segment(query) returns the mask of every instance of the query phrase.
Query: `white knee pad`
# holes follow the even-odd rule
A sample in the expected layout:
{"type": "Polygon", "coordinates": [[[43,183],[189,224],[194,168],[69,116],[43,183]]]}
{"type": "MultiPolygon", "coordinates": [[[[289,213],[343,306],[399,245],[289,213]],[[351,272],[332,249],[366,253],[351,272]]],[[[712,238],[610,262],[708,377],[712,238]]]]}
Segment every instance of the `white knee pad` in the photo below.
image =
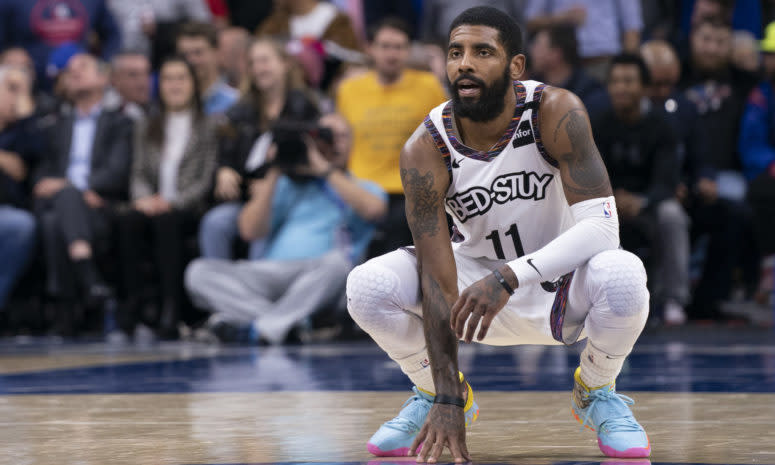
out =
{"type": "Polygon", "coordinates": [[[640,259],[632,253],[622,250],[609,250],[596,255],[588,262],[589,271],[588,273],[590,289],[593,295],[604,297],[612,314],[621,317],[631,317],[641,314],[647,315],[648,309],[649,294],[647,288],[647,277],[645,269],[640,259]]]}
{"type": "Polygon", "coordinates": [[[397,291],[399,286],[399,277],[393,270],[372,262],[368,262],[354,268],[349,274],[346,287],[347,297],[347,308],[354,321],[363,329],[368,332],[376,327],[382,326],[384,317],[384,308],[389,307],[398,307],[397,291]]]}

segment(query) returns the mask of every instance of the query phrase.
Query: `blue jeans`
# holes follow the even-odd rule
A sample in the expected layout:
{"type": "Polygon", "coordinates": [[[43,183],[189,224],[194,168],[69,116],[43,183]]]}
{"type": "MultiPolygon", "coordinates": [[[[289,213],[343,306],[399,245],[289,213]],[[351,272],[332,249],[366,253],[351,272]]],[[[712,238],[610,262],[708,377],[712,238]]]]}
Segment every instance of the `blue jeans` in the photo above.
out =
{"type": "MultiPolygon", "coordinates": [[[[199,228],[199,239],[200,253],[203,258],[233,259],[233,245],[239,234],[238,227],[238,217],[244,204],[237,202],[229,202],[217,206],[208,211],[202,219],[199,228]]],[[[249,260],[256,260],[262,257],[265,244],[265,240],[257,240],[250,243],[248,256],[249,260]]]]}
{"type": "Polygon", "coordinates": [[[3,307],[15,281],[25,268],[32,254],[36,235],[36,224],[34,216],[27,211],[8,206],[0,206],[0,309],[3,307]]]}

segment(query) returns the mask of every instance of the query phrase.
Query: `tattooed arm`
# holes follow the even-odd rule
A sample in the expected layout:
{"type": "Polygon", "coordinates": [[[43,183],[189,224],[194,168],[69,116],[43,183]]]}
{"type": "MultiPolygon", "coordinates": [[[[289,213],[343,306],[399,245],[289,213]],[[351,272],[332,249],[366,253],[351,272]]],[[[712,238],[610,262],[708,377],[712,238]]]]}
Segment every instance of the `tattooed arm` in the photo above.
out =
{"type": "MultiPolygon", "coordinates": [[[[457,273],[444,211],[444,199],[449,186],[449,175],[440,153],[424,126],[420,125],[402,151],[400,163],[402,181],[406,199],[406,214],[416,249],[421,283],[424,333],[432,371],[436,394],[463,399],[464,391],[458,377],[457,350],[458,342],[450,327],[450,309],[458,297],[457,273]]],[[[466,449],[463,408],[454,405],[444,404],[434,404],[423,427],[412,445],[410,453],[414,454],[418,445],[424,441],[424,446],[417,460],[436,461],[447,445],[457,461],[470,460],[466,449]]]]}
{"type": "Polygon", "coordinates": [[[570,205],[589,199],[612,196],[612,191],[606,168],[594,142],[588,115],[582,103],[573,93],[557,88],[549,88],[544,92],[540,108],[540,126],[544,145],[548,154],[559,162],[562,182],[566,197],[570,205]]]}

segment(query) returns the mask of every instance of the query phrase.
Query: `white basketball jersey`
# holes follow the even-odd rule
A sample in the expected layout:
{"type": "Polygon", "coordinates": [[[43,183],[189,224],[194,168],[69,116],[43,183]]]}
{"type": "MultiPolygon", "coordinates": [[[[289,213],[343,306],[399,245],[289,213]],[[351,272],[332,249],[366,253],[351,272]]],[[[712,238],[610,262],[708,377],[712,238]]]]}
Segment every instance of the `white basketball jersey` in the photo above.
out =
{"type": "Polygon", "coordinates": [[[456,230],[453,239],[455,252],[474,258],[485,257],[490,259],[511,260],[538,250],[575,224],[563,191],[557,162],[544,152],[537,122],[540,99],[545,85],[536,81],[516,81],[513,86],[518,99],[513,118],[506,132],[494,147],[486,153],[466,147],[457,137],[453,129],[452,103],[449,101],[433,109],[425,120],[425,124],[445,159],[451,175],[451,184],[445,200],[447,212],[453,217],[456,230]]]}

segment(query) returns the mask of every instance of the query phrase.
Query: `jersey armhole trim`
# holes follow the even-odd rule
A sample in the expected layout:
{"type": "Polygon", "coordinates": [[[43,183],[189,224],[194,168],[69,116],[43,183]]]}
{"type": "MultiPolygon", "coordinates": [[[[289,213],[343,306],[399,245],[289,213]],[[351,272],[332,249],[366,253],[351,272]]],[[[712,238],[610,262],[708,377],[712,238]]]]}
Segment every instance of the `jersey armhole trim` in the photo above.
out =
{"type": "Polygon", "coordinates": [[[433,139],[442,157],[450,177],[450,183],[452,180],[452,166],[451,155],[445,142],[432,120],[431,120],[430,114],[425,117],[424,122],[426,129],[433,139]]]}
{"type": "Polygon", "coordinates": [[[539,122],[538,118],[539,114],[538,109],[539,108],[543,92],[547,86],[544,84],[539,84],[534,90],[531,102],[532,106],[531,121],[533,128],[534,137],[536,146],[540,154],[544,159],[548,163],[555,168],[559,168],[559,162],[548,154],[543,144],[539,126],[539,122]]]}

